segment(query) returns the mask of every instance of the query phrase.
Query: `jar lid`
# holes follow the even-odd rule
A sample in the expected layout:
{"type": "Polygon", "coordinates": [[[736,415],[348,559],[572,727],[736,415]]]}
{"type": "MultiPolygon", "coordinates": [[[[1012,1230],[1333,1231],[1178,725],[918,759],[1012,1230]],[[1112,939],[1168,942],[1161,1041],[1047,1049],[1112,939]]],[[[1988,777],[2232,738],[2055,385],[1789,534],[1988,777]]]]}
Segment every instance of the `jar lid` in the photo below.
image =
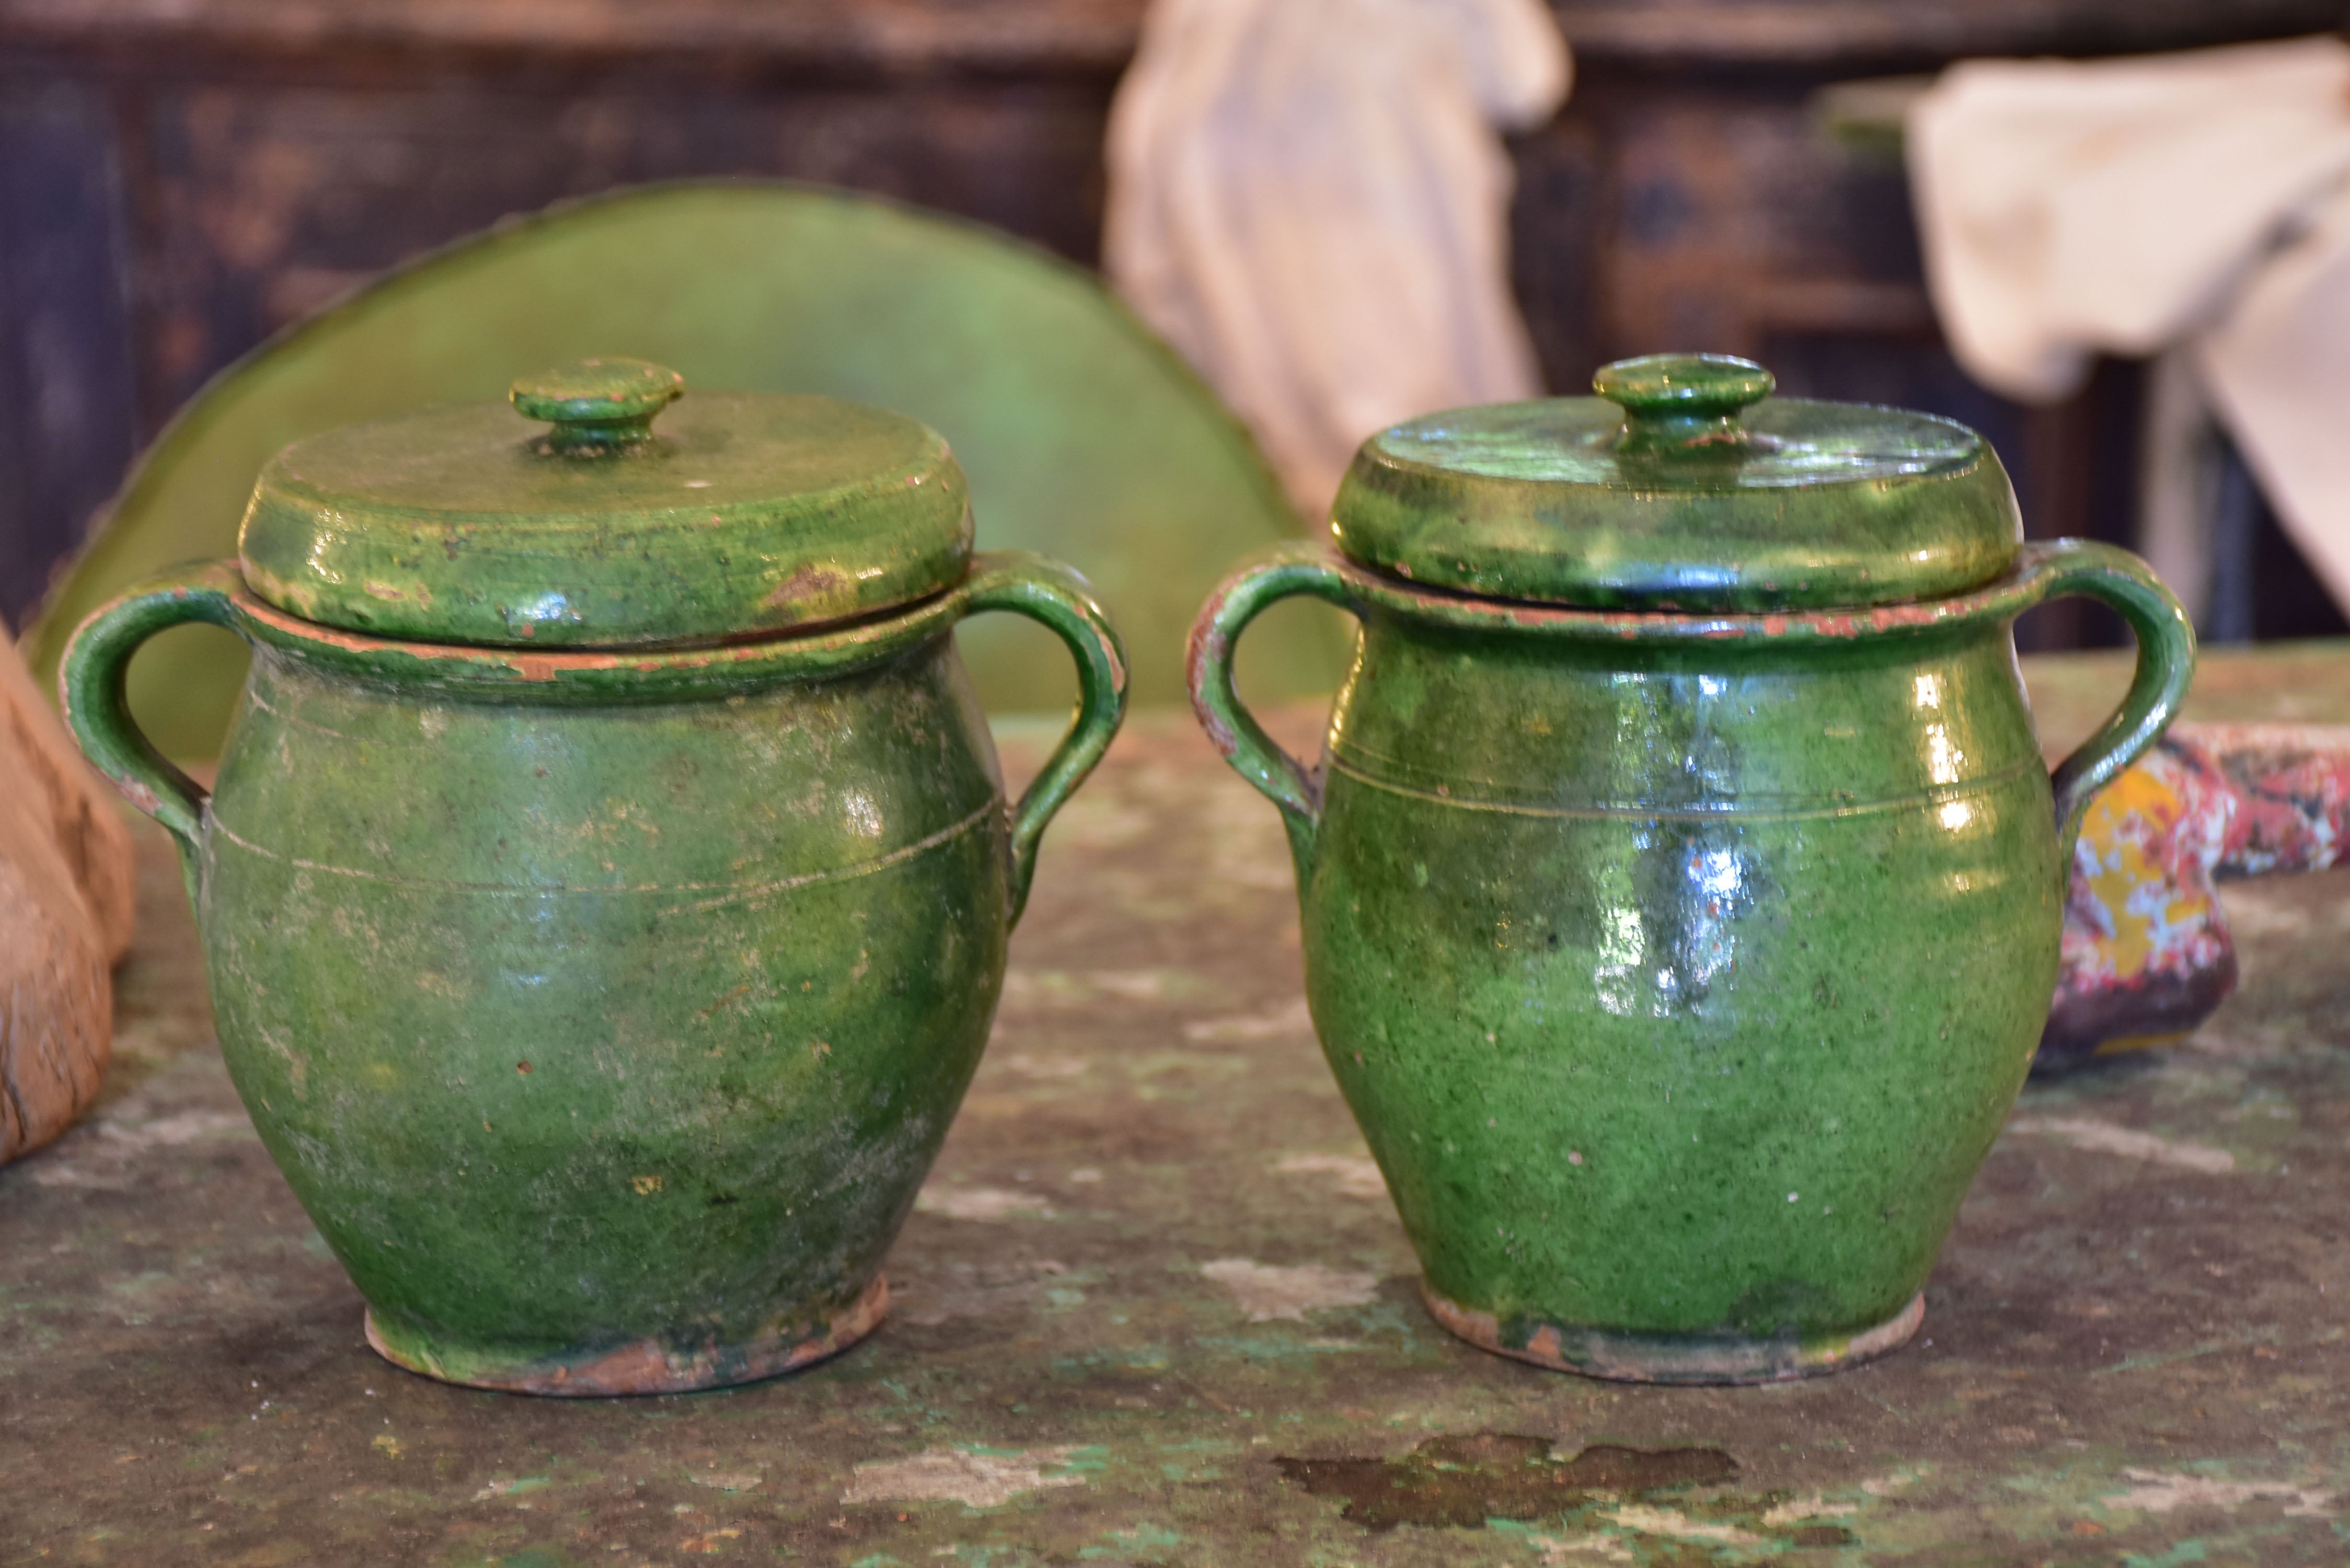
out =
{"type": "Polygon", "coordinates": [[[2012,486],[1991,445],[1970,429],[1934,416],[1874,406],[1769,397],[1775,381],[1760,365],[1722,356],[1658,356],[1609,364],[1594,378],[1598,396],[1477,407],[1428,416],[1382,431],[1361,447],[1334,503],[1332,526],[1339,550],[1357,563],[1427,586],[1492,597],[1598,608],[1742,611],[1880,605],[1950,596],[1986,585],[2012,567],[2022,535],[2012,486]]]}
{"type": "Polygon", "coordinates": [[[972,538],[965,479],[941,436],[911,418],[820,396],[685,391],[678,373],[640,360],[604,358],[516,381],[505,404],[443,406],[307,438],[286,448],[263,470],[242,526],[239,554],[249,587],[276,607],[316,622],[384,637],[473,644],[590,647],[690,641],[816,625],[892,607],[947,587],[965,574],[972,538]]]}

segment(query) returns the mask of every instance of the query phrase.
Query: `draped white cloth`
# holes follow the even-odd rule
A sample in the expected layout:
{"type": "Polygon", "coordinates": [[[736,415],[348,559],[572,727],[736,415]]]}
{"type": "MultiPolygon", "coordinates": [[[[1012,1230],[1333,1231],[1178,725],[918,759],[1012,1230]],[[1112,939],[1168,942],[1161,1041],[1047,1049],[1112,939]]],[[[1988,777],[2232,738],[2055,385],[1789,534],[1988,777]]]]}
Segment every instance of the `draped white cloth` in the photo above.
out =
{"type": "Polygon", "coordinates": [[[2110,61],[1971,61],[1951,67],[1908,113],[1908,161],[1937,309],[1959,361],[1983,384],[2025,401],[2055,400],[2077,389],[2098,351],[2146,357],[2185,344],[2212,403],[2287,528],[2339,603],[2350,607],[2350,46],[2331,36],[2110,61]]]}
{"type": "Polygon", "coordinates": [[[1110,277],[1140,316],[1180,351],[1255,431],[1293,501],[1308,517],[1324,514],[1356,446],[1385,425],[1437,409],[1538,395],[1538,369],[1509,286],[1508,208],[1513,172],[1497,130],[1538,125],[1564,101],[1571,74],[1566,47],[1541,0],[1155,0],[1110,118],[1105,261],[1110,277]]]}

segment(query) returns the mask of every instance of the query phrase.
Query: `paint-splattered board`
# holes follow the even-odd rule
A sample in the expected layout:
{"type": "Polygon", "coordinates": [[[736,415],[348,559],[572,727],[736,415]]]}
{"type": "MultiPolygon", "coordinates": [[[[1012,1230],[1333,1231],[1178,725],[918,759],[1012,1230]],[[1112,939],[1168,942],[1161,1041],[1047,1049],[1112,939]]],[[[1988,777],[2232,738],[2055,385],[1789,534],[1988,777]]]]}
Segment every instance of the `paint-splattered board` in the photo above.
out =
{"type": "MultiPolygon", "coordinates": [[[[1884,1364],[1809,1385],[1727,1391],[1641,1389],[1586,1382],[1481,1355],[1438,1332],[1415,1301],[1411,1257],[1304,1023],[1290,881],[1278,822],[1174,713],[1144,713],[1052,835],[992,1050],[924,1201],[890,1259],[897,1311],[872,1343],[800,1376],[727,1394],[614,1402],[545,1402],[457,1390],[397,1373],[364,1348],[356,1298],[256,1145],[214,1054],[177,876],[148,836],[143,937],[121,980],[117,1075],[96,1117],[53,1150],[0,1174],[0,1563],[669,1564],[702,1561],[912,1564],[2258,1563],[2340,1563],[2350,1521],[2350,876],[2230,888],[2245,985],[2189,1047],[2026,1092],[1933,1278],[1920,1340],[1884,1364]]],[[[2350,721],[2350,647],[2212,660],[2198,715],[2350,721]]],[[[2047,728],[2082,732],[2118,670],[2094,660],[2032,671],[2047,728]]]]}

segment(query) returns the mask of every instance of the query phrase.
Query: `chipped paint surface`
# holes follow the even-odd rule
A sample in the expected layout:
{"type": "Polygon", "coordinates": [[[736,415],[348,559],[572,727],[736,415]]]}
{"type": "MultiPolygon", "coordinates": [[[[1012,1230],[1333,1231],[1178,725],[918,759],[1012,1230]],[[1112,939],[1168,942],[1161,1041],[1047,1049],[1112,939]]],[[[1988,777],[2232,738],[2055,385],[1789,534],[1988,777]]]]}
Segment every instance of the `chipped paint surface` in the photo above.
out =
{"type": "Polygon", "coordinates": [[[1698,1521],[1677,1511],[1638,1505],[1629,1505],[1607,1511],[1602,1517],[1639,1533],[1731,1547],[1762,1546],[1769,1543],[1764,1537],[1734,1525],[1698,1521]]]}
{"type": "Polygon", "coordinates": [[[2059,1138],[2077,1148],[2180,1168],[2208,1174],[2223,1174],[2235,1169],[2235,1157],[2228,1150],[2189,1141],[2169,1139],[2149,1133],[2088,1118],[2023,1116],[2010,1118],[2006,1130],[2011,1133],[2044,1135],[2059,1138]]]}
{"type": "Polygon", "coordinates": [[[1246,1042],[1299,1036],[1311,1038],[1314,1027],[1305,998],[1299,997],[1257,1012],[1195,1020],[1183,1025],[1186,1039],[1202,1042],[1246,1042]]]}
{"type": "Polygon", "coordinates": [[[1076,1449],[1074,1444],[1000,1454],[955,1449],[931,1449],[902,1460],[857,1464],[854,1480],[839,1500],[844,1503],[951,1501],[980,1509],[998,1507],[1031,1491],[1086,1485],[1086,1477],[1058,1469],[1076,1449]]]}
{"type": "Polygon", "coordinates": [[[926,1184],[916,1197],[915,1211],[966,1220],[993,1221],[1014,1217],[1050,1217],[1051,1210],[1045,1199],[1036,1194],[983,1187],[957,1187],[935,1181],[926,1184]]]}
{"type": "MultiPolygon", "coordinates": [[[[1281,826],[1181,717],[1144,715],[1077,801],[1148,826],[1104,843],[1051,841],[1012,964],[1037,980],[1003,1014],[932,1178],[941,1189],[1035,1194],[1054,1210],[986,1222],[916,1210],[887,1259],[891,1315],[858,1347],[786,1378],[721,1394],[557,1403],[453,1388],[387,1368],[360,1341],[358,1297],[251,1134],[210,1040],[197,962],[167,846],[141,829],[142,937],[119,980],[116,1067],[92,1120],[0,1176],[0,1540],[26,1560],[127,1568],[182,1562],[380,1568],[556,1568],[783,1562],[819,1568],[1690,1568],[2161,1563],[2190,1542],[2208,1568],[2291,1568],[2339,1563],[2342,1516],[2293,1511],[2350,1493],[2350,1262],[2335,1243],[2350,1159],[2350,974],[2331,960],[2350,932],[2350,871],[2226,886],[2245,980],[2207,1027],[2181,1045],[2025,1090],[2020,1116],[2093,1122],[2233,1153],[2238,1169],[2220,1176],[2011,1129],[1994,1146],[1928,1286],[1928,1322],[1903,1353],[1837,1379],[1759,1390],[1670,1390],[1565,1377],[1473,1351],[1428,1319],[1393,1210],[1344,1190],[1335,1168],[1274,1168],[1293,1157],[1358,1158],[1361,1145],[1311,1035],[1192,1039],[1188,1023],[1277,1013],[1300,987],[1293,894],[1198,874],[1220,856],[1284,856],[1281,826]],[[1514,1481],[1490,1513],[1479,1488],[1541,1449],[1544,1475],[1605,1449],[1727,1454],[1736,1473],[1666,1488],[1637,1474],[1568,1507],[1514,1481]],[[985,1506],[956,1499],[842,1501],[871,1471],[944,1449],[1035,1469],[1044,1484],[985,1506]],[[1257,1322],[1201,1266],[1224,1258],[1371,1276],[1367,1303],[1257,1322]],[[1284,1474],[1283,1459],[1358,1464],[1348,1483],[1465,1518],[1377,1529],[1284,1474]],[[1760,1536],[1762,1548],[1647,1532],[1601,1515],[1628,1506],[1760,1536]],[[1014,1056],[1083,1065],[1077,1073],[1024,1071],[1014,1056]],[[1134,995],[1085,977],[1149,975],[1134,995]],[[92,1179],[45,1185],[52,1164],[92,1179]]],[[[1284,740],[1311,742],[1318,713],[1268,713],[1284,740]]]]}
{"type": "Polygon", "coordinates": [[[1274,1168],[1281,1174],[1305,1174],[1328,1178],[1337,1190],[1348,1196],[1367,1199],[1379,1199],[1388,1196],[1384,1179],[1375,1161],[1367,1156],[1311,1154],[1286,1157],[1275,1162],[1274,1168]]]}
{"type": "Polygon", "coordinates": [[[1284,1266],[1265,1264],[1244,1259],[1218,1259],[1201,1265],[1201,1273],[1228,1289],[1249,1322],[1305,1321],[1310,1312],[1369,1304],[1378,1281],[1369,1272],[1336,1270],[1319,1264],[1284,1266]]]}
{"type": "Polygon", "coordinates": [[[2214,1508],[2231,1511],[2253,1501],[2271,1501],[2282,1502],[2284,1514],[2324,1518],[2334,1511],[2333,1494],[2325,1490],[2283,1483],[2232,1481],[2207,1475],[2126,1469],[2123,1476],[2133,1484],[2128,1490],[2105,1501],[2107,1508],[2137,1509],[2162,1515],[2182,1508],[2214,1508]]]}
{"type": "Polygon", "coordinates": [[[1571,1564],[1589,1563],[1632,1563],[1636,1557],[1629,1543],[1616,1536],[1590,1534],[1562,1538],[1536,1534],[1528,1536],[1528,1542],[1538,1551],[1541,1568],[1568,1568],[1571,1564]]]}
{"type": "Polygon", "coordinates": [[[1815,1519],[1835,1517],[1856,1511],[1856,1505],[1849,1503],[1831,1504],[1817,1493],[1773,1505],[1762,1515],[1762,1523],[1773,1527],[1798,1523],[1815,1519]]]}
{"type": "Polygon", "coordinates": [[[1378,1533],[1402,1524],[1481,1528],[1494,1521],[1529,1521],[1589,1514],[1638,1530],[1680,1517],[1631,1500],[1679,1497],[1729,1482],[1740,1473],[1736,1460],[1720,1450],[1692,1448],[1640,1449],[1598,1443],[1565,1456],[1547,1438],[1528,1434],[1483,1431],[1431,1438],[1390,1459],[1281,1457],[1274,1461],[1286,1481],[1310,1495],[1346,1498],[1344,1516],[1378,1533]]]}

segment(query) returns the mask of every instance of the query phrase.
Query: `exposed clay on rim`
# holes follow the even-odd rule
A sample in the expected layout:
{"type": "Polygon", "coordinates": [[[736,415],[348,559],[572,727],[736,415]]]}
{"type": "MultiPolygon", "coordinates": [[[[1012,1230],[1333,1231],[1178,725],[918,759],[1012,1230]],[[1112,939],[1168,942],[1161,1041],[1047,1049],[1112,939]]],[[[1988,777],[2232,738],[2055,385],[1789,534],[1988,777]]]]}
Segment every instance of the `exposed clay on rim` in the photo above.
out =
{"type": "Polygon", "coordinates": [[[885,1278],[877,1276],[856,1303],[814,1334],[756,1340],[741,1345],[674,1349],[655,1339],[641,1340],[576,1364],[552,1357],[461,1376],[424,1356],[412,1358],[388,1345],[370,1310],[365,1315],[365,1334],[371,1348],[395,1366],[436,1380],[476,1387],[553,1397],[605,1397],[685,1392],[748,1383],[781,1375],[842,1352],[870,1334],[886,1314],[889,1294],[885,1278]]]}
{"type": "Polygon", "coordinates": [[[1480,1348],[1550,1369],[1611,1380],[1685,1385],[1748,1385],[1790,1381],[1841,1370],[1887,1354],[1908,1341],[1923,1321],[1924,1303],[1921,1293],[1890,1319],[1850,1335],[1825,1335],[1808,1339],[1752,1339],[1723,1335],[1650,1334],[1544,1324],[1522,1345],[1503,1344],[1502,1327],[1493,1314],[1456,1303],[1434,1291],[1422,1278],[1420,1294],[1431,1314],[1449,1332],[1480,1348]]]}
{"type": "Polygon", "coordinates": [[[1211,671],[1225,666],[1229,658],[1229,639],[1212,619],[1220,615],[1229,596],[1220,587],[1203,608],[1189,635],[1187,649],[1187,671],[1194,708],[1211,745],[1229,762],[1239,749],[1239,738],[1231,725],[1208,704],[1205,684],[1211,671]]]}
{"type": "Polygon", "coordinates": [[[722,668],[807,649],[845,646],[892,628],[891,622],[935,611],[968,583],[882,616],[848,624],[789,628],[720,644],[682,649],[628,650],[577,649],[537,654],[496,645],[448,644],[381,637],[331,627],[295,616],[241,588],[230,595],[236,612],[292,643],[311,643],[361,657],[390,654],[456,666],[509,670],[524,682],[546,682],[564,675],[627,669],[645,673],[722,668]]]}
{"type": "Polygon", "coordinates": [[[1744,640],[1775,643],[1792,639],[1845,641],[1882,633],[1928,630],[1983,618],[2010,617],[2063,591],[2061,555],[2043,541],[2022,544],[2012,567],[1988,584],[1950,597],[1879,606],[1762,611],[1583,608],[1493,597],[1403,581],[1330,551],[1320,556],[1357,596],[1369,602],[1439,622],[1473,629],[1512,630],[1647,641],[1744,640]]]}

